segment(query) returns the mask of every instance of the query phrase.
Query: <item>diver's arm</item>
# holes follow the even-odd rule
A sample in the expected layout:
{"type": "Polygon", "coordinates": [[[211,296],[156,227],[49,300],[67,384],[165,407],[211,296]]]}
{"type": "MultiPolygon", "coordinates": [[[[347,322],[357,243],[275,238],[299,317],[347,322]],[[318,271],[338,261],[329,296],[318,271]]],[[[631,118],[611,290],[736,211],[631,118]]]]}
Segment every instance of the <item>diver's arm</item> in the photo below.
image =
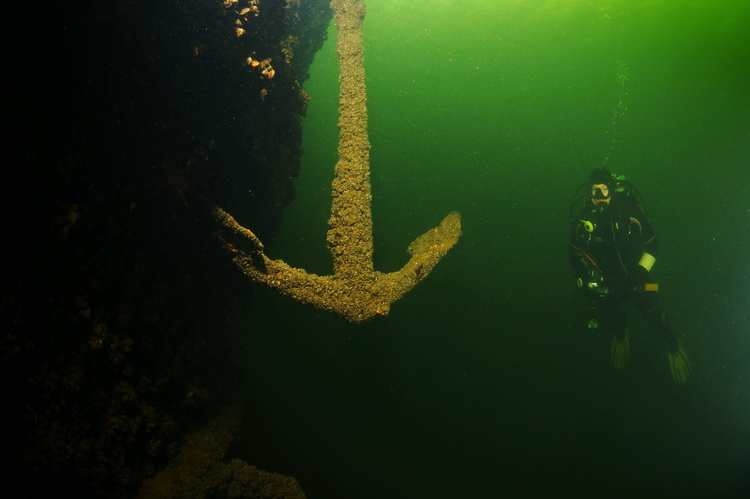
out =
{"type": "Polygon", "coordinates": [[[642,253],[639,260],[638,265],[650,271],[655,263],[658,252],[658,247],[656,235],[652,225],[644,215],[643,228],[641,238],[641,245],[642,253]]]}
{"type": "Polygon", "coordinates": [[[641,250],[639,257],[638,266],[648,272],[652,269],[655,263],[658,251],[658,247],[655,229],[639,203],[634,199],[631,208],[631,223],[637,224],[639,231],[639,239],[641,250]]]}
{"type": "Polygon", "coordinates": [[[584,252],[584,245],[581,240],[581,224],[577,223],[572,227],[568,247],[568,252],[569,262],[572,268],[575,277],[578,278],[585,275],[587,273],[588,269],[582,256],[584,252]]]}
{"type": "Polygon", "coordinates": [[[639,226],[639,246],[640,252],[635,255],[638,259],[637,263],[630,272],[632,284],[637,288],[639,288],[647,283],[653,282],[650,273],[656,261],[658,250],[658,246],[655,231],[653,226],[638,202],[634,202],[631,213],[631,221],[633,221],[639,226]]]}
{"type": "Polygon", "coordinates": [[[580,278],[586,275],[589,269],[588,269],[583,251],[583,250],[575,247],[571,244],[569,247],[569,262],[572,268],[575,278],[580,278]]]}

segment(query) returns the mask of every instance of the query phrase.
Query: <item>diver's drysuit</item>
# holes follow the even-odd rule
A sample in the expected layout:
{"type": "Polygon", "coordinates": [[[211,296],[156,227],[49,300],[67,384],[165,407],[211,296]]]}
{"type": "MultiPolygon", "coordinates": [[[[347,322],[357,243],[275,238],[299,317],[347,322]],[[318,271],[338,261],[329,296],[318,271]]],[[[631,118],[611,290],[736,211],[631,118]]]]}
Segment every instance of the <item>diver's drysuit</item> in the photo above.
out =
{"type": "Polygon", "coordinates": [[[678,353],[679,343],[659,305],[656,291],[657,287],[651,280],[649,272],[657,253],[657,244],[654,230],[637,198],[627,187],[613,181],[609,191],[612,197],[609,204],[596,205],[586,196],[583,210],[577,218],[573,220],[569,244],[569,258],[579,285],[591,300],[594,315],[588,326],[594,328],[601,326],[614,334],[622,341],[627,331],[627,302],[633,300],[648,324],[662,335],[671,354],[678,353]]]}

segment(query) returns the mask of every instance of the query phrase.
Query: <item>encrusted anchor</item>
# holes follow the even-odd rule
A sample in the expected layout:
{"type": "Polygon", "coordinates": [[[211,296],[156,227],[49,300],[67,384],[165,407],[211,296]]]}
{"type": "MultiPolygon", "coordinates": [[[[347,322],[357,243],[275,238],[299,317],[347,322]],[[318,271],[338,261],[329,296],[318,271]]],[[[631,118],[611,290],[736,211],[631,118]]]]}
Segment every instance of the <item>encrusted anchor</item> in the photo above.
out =
{"type": "Polygon", "coordinates": [[[351,322],[363,322],[377,315],[387,315],[392,304],[428,275],[438,262],[458,240],[461,234],[460,214],[452,211],[439,225],[416,239],[408,247],[409,261],[397,272],[383,273],[374,270],[369,157],[370,142],[368,137],[362,23],[366,11],[363,0],[332,0],[338,32],[337,51],[340,67],[340,103],[338,160],[332,185],[332,207],[327,236],[328,247],[333,257],[333,275],[319,276],[291,266],[279,259],[274,260],[265,256],[263,244],[251,231],[237,223],[229,214],[215,206],[213,215],[226,230],[221,236],[231,251],[233,262],[250,278],[273,288],[297,301],[337,314],[351,322]]]}

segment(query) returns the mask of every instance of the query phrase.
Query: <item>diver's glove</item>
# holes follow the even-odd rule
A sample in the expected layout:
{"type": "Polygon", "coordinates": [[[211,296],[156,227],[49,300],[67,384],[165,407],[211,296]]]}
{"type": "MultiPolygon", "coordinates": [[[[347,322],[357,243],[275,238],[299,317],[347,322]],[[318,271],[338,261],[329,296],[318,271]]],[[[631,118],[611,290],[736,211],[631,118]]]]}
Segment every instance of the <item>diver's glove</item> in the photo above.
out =
{"type": "Polygon", "coordinates": [[[649,271],[640,265],[636,265],[634,269],[630,271],[629,275],[630,279],[630,284],[633,289],[642,290],[644,289],[646,283],[651,283],[652,279],[649,271]]]}
{"type": "Polygon", "coordinates": [[[679,342],[678,350],[673,353],[668,351],[668,359],[671,373],[675,383],[682,384],[690,378],[691,374],[691,366],[685,350],[681,342],[679,342]]]}

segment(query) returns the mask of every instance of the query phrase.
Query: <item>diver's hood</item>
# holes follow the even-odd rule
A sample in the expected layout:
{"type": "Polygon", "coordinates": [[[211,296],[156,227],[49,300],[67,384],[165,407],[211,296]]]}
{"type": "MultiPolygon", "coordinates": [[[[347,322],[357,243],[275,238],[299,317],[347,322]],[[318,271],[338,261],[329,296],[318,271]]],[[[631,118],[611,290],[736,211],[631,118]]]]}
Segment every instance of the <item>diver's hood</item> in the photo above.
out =
{"type": "Polygon", "coordinates": [[[591,185],[600,184],[605,184],[611,191],[614,184],[615,177],[605,168],[598,168],[593,170],[589,178],[589,182],[591,185]]]}

